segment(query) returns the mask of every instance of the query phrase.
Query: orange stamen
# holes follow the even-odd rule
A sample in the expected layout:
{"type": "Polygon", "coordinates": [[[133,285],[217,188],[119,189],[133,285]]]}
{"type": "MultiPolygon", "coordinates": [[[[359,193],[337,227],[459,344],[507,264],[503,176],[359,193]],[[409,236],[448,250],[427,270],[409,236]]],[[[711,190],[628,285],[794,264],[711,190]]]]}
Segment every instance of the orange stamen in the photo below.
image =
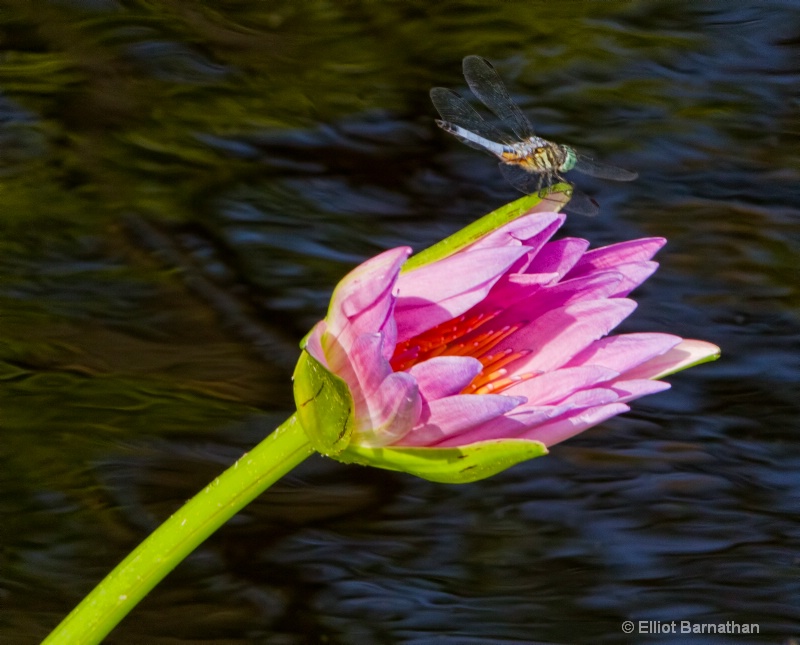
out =
{"type": "Polygon", "coordinates": [[[470,356],[482,361],[482,370],[462,392],[478,394],[498,393],[520,382],[536,376],[533,372],[520,375],[508,376],[507,365],[531,353],[528,349],[518,351],[508,348],[494,354],[489,352],[526,325],[527,321],[521,321],[495,329],[489,328],[481,332],[477,330],[499,315],[501,309],[472,315],[465,314],[455,319],[447,321],[397,345],[391,361],[392,368],[396,371],[404,371],[423,361],[439,356],[470,356]]]}
{"type": "Polygon", "coordinates": [[[471,355],[479,358],[484,355],[498,344],[520,329],[525,323],[517,323],[513,325],[508,325],[497,331],[488,331],[474,339],[471,345],[471,355]]]}
{"type": "Polygon", "coordinates": [[[503,310],[496,310],[477,313],[471,316],[463,315],[455,319],[447,321],[397,345],[391,363],[395,371],[405,370],[417,363],[439,355],[470,355],[460,352],[454,353],[454,349],[464,347],[463,343],[453,345],[457,340],[471,333],[497,316],[503,310]]]}
{"type": "MultiPolygon", "coordinates": [[[[495,380],[470,392],[476,394],[487,394],[491,393],[496,394],[510,387],[519,383],[531,379],[539,374],[534,372],[524,373],[525,374],[516,375],[502,379],[495,380]]],[[[472,383],[469,387],[467,388],[472,388],[472,383]]]]}
{"type": "Polygon", "coordinates": [[[519,358],[529,355],[533,350],[522,350],[515,353],[512,348],[508,348],[496,355],[485,355],[480,359],[483,365],[483,372],[491,369],[495,370],[505,366],[519,358]]]}
{"type": "MultiPolygon", "coordinates": [[[[463,391],[465,393],[482,393],[483,388],[505,376],[508,372],[505,366],[531,353],[531,350],[523,350],[516,353],[509,349],[505,351],[497,358],[493,361],[484,364],[484,368],[482,370],[463,391]]],[[[489,389],[496,390],[498,386],[494,385],[489,389]]]]}

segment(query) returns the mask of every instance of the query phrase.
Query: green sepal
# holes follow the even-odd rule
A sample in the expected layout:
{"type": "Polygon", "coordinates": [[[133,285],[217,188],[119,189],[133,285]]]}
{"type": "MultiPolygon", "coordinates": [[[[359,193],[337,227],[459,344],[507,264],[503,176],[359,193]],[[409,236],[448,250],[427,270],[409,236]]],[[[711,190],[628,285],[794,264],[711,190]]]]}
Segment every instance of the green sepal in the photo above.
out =
{"type": "Polygon", "coordinates": [[[345,382],[331,372],[305,350],[301,354],[293,375],[294,387],[294,395],[298,418],[313,448],[317,451],[328,456],[335,457],[345,449],[350,441],[354,424],[354,404],[349,390],[345,382]]]}
{"type": "Polygon", "coordinates": [[[721,350],[712,355],[705,356],[685,365],[682,365],[651,378],[657,380],[665,377],[702,364],[718,360],[721,356],[721,350]]]}
{"type": "MultiPolygon", "coordinates": [[[[409,258],[403,266],[401,272],[411,271],[425,265],[442,259],[451,255],[497,229],[501,226],[526,214],[542,202],[544,198],[536,194],[531,194],[505,205],[473,222],[452,235],[409,258]]],[[[548,188],[546,198],[549,203],[547,212],[556,212],[568,202],[572,194],[572,187],[567,184],[559,183],[548,188]]]]}
{"type": "Polygon", "coordinates": [[[473,482],[487,478],[516,464],[548,453],[546,446],[538,441],[519,439],[501,439],[477,442],[460,447],[439,448],[427,447],[396,447],[370,448],[352,445],[334,458],[345,463],[353,463],[408,473],[433,482],[457,484],[473,482]]]}

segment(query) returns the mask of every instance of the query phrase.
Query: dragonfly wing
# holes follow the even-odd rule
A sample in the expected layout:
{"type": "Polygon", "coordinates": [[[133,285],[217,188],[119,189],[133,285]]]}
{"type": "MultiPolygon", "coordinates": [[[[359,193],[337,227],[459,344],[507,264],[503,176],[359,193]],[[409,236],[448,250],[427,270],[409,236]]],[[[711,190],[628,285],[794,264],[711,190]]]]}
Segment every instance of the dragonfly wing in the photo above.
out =
{"type": "Polygon", "coordinates": [[[463,58],[463,70],[465,78],[471,90],[487,108],[497,115],[504,125],[508,125],[520,139],[524,140],[534,136],[533,129],[529,121],[520,108],[514,103],[509,94],[497,71],[486,59],[475,55],[463,58]]]}
{"type": "MultiPolygon", "coordinates": [[[[483,119],[481,115],[462,97],[454,91],[441,87],[435,87],[430,90],[430,96],[434,106],[445,122],[450,123],[470,131],[482,137],[495,142],[503,141],[508,137],[483,119]]],[[[463,142],[472,147],[483,149],[468,140],[458,137],[463,142]]]]}
{"type": "Polygon", "coordinates": [[[579,155],[577,159],[576,163],[572,169],[587,175],[599,178],[620,181],[630,181],[634,180],[638,177],[638,173],[622,169],[614,166],[596,162],[586,157],[579,155]]]}
{"type": "Polygon", "coordinates": [[[577,214],[588,216],[596,216],[599,212],[599,206],[596,201],[589,197],[584,193],[578,190],[573,187],[571,199],[564,207],[567,212],[577,214]]]}
{"type": "Polygon", "coordinates": [[[538,192],[541,188],[543,183],[543,179],[542,175],[529,173],[518,165],[501,162],[499,166],[501,173],[508,182],[518,190],[526,194],[532,194],[538,192]]]}

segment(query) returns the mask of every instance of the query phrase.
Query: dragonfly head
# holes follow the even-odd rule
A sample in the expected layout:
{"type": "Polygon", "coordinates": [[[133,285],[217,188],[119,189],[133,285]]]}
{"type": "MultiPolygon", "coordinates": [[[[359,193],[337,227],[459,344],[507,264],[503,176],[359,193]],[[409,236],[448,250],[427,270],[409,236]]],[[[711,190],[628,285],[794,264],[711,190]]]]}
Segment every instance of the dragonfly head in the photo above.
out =
{"type": "Polygon", "coordinates": [[[576,164],[578,159],[577,152],[571,147],[563,144],[562,149],[566,156],[564,161],[561,165],[558,170],[561,172],[566,172],[572,169],[576,164]]]}

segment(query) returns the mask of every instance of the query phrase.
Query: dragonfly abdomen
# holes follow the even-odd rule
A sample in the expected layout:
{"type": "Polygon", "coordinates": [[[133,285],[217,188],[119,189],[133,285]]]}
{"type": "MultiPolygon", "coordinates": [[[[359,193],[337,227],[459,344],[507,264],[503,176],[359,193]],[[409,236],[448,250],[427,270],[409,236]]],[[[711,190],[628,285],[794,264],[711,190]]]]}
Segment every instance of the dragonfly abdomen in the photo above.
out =
{"type": "Polygon", "coordinates": [[[472,147],[483,150],[499,157],[503,154],[504,146],[479,135],[453,123],[442,120],[436,120],[436,123],[439,127],[453,135],[464,143],[472,147]]]}

